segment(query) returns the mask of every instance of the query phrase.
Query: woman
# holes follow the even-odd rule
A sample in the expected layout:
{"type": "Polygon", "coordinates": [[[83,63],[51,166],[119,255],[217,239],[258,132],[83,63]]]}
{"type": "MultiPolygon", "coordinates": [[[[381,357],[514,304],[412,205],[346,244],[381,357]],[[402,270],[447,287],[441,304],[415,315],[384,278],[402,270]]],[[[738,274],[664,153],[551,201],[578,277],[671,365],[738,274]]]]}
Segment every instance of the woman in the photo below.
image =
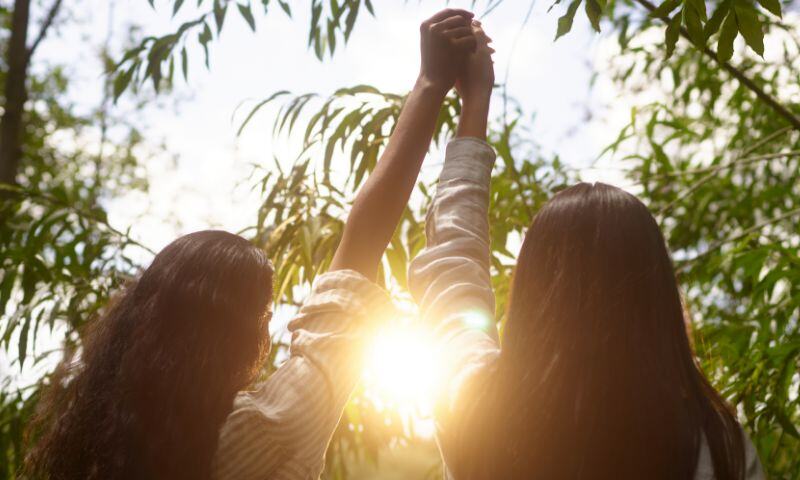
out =
{"type": "Polygon", "coordinates": [[[361,346],[388,306],[387,295],[373,283],[382,256],[408,200],[432,136],[440,107],[475,40],[469,24],[472,13],[448,8],[422,24],[422,69],[380,161],[358,194],[328,273],[320,274],[297,317],[289,325],[292,337],[290,357],[268,380],[253,390],[239,392],[253,382],[269,347],[267,333],[271,300],[272,270],[262,251],[235,235],[216,231],[200,232],[181,237],[160,252],[138,280],[130,284],[85,333],[82,352],[61,365],[41,403],[36,444],[27,460],[27,477],[61,479],[309,479],[319,477],[324,465],[324,454],[345,403],[360,374],[361,346]]]}
{"type": "Polygon", "coordinates": [[[684,309],[667,247],[655,220],[638,198],[605,184],[578,184],[557,194],[537,215],[524,237],[512,284],[502,347],[498,346],[491,284],[488,223],[489,180],[495,156],[483,139],[493,74],[488,52],[481,48],[469,59],[462,121],[481,128],[466,128],[459,143],[450,146],[427,220],[427,248],[412,262],[410,285],[426,319],[433,322],[450,358],[437,414],[440,442],[449,477],[457,480],[500,479],[763,479],[758,459],[731,409],[709,383],[696,363],[688,335],[684,309]]]}

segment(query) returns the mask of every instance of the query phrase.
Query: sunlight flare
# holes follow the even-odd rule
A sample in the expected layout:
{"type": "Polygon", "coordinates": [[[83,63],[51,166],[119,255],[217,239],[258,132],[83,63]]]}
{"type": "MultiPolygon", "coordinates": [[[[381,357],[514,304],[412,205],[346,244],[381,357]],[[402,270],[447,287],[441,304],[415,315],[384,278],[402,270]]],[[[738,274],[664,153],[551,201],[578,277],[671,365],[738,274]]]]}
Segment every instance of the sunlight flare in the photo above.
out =
{"type": "Polygon", "coordinates": [[[388,407],[403,411],[414,411],[418,413],[430,413],[440,383],[441,363],[441,356],[430,333],[420,327],[404,324],[398,324],[379,331],[375,337],[369,349],[364,372],[365,386],[371,395],[388,407]]]}

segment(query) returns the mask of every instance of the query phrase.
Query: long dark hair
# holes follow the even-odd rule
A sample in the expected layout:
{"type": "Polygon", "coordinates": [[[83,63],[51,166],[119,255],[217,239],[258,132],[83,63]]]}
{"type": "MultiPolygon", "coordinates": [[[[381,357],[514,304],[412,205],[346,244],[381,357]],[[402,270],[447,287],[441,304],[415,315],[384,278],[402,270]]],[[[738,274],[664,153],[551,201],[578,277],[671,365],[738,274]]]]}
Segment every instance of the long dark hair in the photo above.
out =
{"type": "Polygon", "coordinates": [[[538,213],[524,239],[514,277],[500,357],[489,374],[473,383],[472,399],[465,402],[460,428],[443,442],[454,460],[450,466],[457,480],[498,479],[629,479],[690,479],[695,472],[701,444],[707,440],[717,480],[743,479],[744,455],[742,432],[731,409],[705,378],[694,357],[687,330],[685,313],[669,253],[658,225],[644,204],[632,195],[610,185],[581,183],[559,193],[538,213]]]}
{"type": "Polygon", "coordinates": [[[38,418],[31,432],[36,441],[26,462],[27,478],[76,479],[208,478],[219,429],[230,410],[236,392],[251,382],[269,347],[267,328],[272,294],[272,269],[264,253],[241,237],[221,231],[201,231],[181,237],[162,250],[143,274],[120,293],[97,319],[88,322],[80,352],[65,359],[55,373],[40,402],[38,418]]]}

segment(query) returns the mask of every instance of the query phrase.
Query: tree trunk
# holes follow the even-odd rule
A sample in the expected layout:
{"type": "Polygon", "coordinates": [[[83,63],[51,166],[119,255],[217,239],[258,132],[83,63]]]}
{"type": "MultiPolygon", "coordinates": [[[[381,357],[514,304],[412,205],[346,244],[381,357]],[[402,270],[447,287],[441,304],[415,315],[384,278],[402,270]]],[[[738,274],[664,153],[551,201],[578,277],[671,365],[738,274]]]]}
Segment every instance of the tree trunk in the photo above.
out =
{"type": "Polygon", "coordinates": [[[29,57],[27,42],[30,7],[30,0],[16,0],[12,18],[11,32],[7,54],[8,71],[6,76],[4,113],[0,122],[0,183],[15,184],[22,151],[21,147],[24,106],[27,99],[27,90],[26,85],[29,57]]]}

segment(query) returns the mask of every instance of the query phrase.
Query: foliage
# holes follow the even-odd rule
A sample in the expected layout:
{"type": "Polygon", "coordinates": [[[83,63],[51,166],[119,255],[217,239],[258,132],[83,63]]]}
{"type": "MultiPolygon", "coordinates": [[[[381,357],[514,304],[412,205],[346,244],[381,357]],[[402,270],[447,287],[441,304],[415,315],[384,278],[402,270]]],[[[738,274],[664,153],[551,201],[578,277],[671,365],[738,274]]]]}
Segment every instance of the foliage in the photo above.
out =
{"type": "MultiPolygon", "coordinates": [[[[678,263],[680,276],[695,323],[697,351],[715,382],[739,409],[772,478],[796,478],[800,471],[800,405],[798,397],[800,354],[800,309],[798,231],[800,212],[800,134],[741,84],[732,83],[693,49],[679,47],[668,63],[660,62],[661,51],[632,43],[621,47],[608,70],[623,91],[643,91],[671,101],[640,104],[611,150],[631,165],[631,176],[659,218],[678,263]]],[[[796,76],[800,46],[797,29],[790,27],[774,33],[780,53],[773,62],[742,57],[748,73],[766,90],[779,95],[796,76]]]]}
{"type": "MultiPolygon", "coordinates": [[[[176,31],[159,37],[148,36],[137,46],[129,50],[118,64],[118,72],[114,81],[114,95],[117,99],[129,85],[150,80],[157,91],[164,82],[171,85],[177,67],[186,81],[189,76],[189,49],[198,46],[202,48],[206,67],[210,66],[209,46],[212,41],[218,40],[222,32],[228,10],[234,8],[255,33],[257,26],[254,10],[265,16],[272,9],[279,7],[285,15],[292,17],[292,3],[284,0],[261,0],[257,2],[250,0],[198,0],[196,6],[203,12],[194,18],[181,24],[176,31]]],[[[374,16],[374,9],[371,0],[311,0],[307,3],[311,13],[309,29],[308,45],[319,59],[323,59],[326,51],[333,55],[339,42],[348,42],[362,7],[374,16]]],[[[180,12],[185,0],[170,0],[172,17],[180,12]]],[[[155,7],[154,0],[148,0],[151,6],[155,7]]]]}
{"type": "MultiPolygon", "coordinates": [[[[137,154],[144,140],[136,127],[127,120],[128,116],[115,117],[103,107],[86,114],[78,114],[66,97],[70,82],[61,67],[54,66],[28,78],[29,105],[24,120],[23,156],[16,186],[0,185],[0,324],[0,348],[12,362],[10,368],[31,371],[40,363],[52,363],[50,357],[62,352],[37,349],[38,337],[63,335],[65,349],[80,346],[80,329],[106,302],[110,293],[130,274],[135,273],[136,263],[128,256],[139,247],[128,235],[109,225],[104,202],[122,193],[146,189],[147,183],[139,169],[137,154]]],[[[24,457],[23,428],[34,409],[40,384],[26,385],[9,375],[0,384],[0,477],[13,478],[24,457]]],[[[0,72],[0,84],[5,81],[5,70],[0,72]]]]}

